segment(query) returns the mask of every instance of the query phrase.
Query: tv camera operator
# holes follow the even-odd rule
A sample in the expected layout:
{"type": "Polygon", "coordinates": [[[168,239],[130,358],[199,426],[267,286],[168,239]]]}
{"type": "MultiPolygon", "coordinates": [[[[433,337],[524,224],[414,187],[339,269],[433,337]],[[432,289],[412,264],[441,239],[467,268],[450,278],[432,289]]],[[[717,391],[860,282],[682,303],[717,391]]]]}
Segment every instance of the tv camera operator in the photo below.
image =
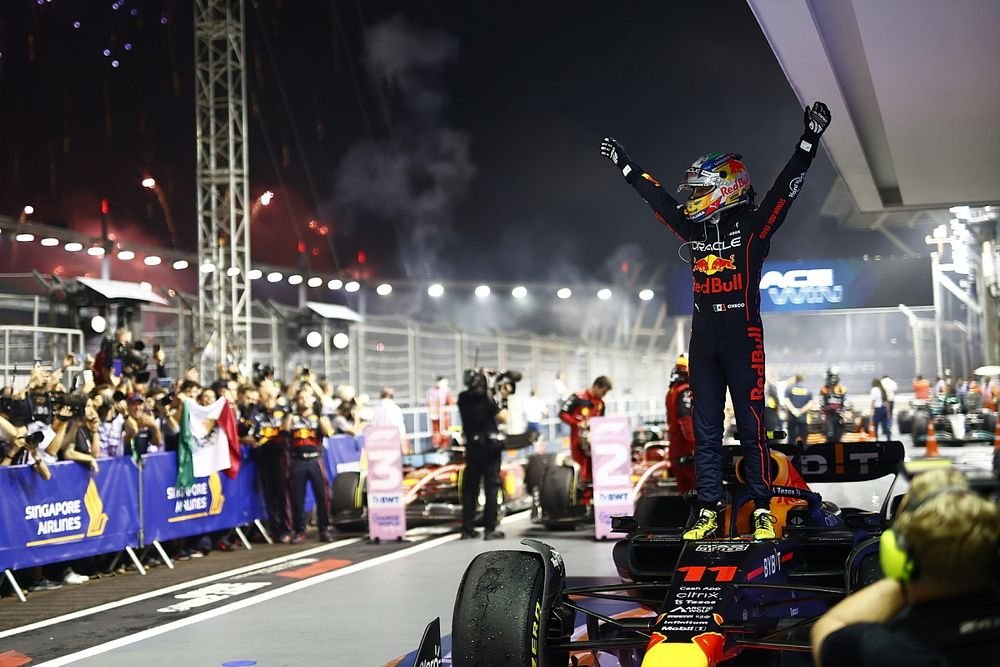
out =
{"type": "Polygon", "coordinates": [[[476,538],[475,517],[480,486],[484,489],[485,498],[483,519],[485,540],[504,538],[504,532],[497,530],[498,496],[501,487],[500,470],[503,441],[500,437],[500,425],[508,422],[508,411],[501,404],[513,391],[522,374],[512,371],[497,372],[479,368],[466,370],[463,378],[466,389],[459,394],[457,404],[463,427],[466,451],[466,464],[462,479],[462,539],[476,538]]]}
{"type": "Polygon", "coordinates": [[[927,471],[915,477],[890,530],[881,535],[880,558],[885,578],[845,598],[816,622],[810,635],[817,666],[940,667],[995,664],[1000,651],[1000,596],[995,588],[1000,567],[1000,512],[995,499],[987,499],[970,489],[967,479],[958,471],[950,468],[927,471]]]}
{"type": "Polygon", "coordinates": [[[125,391],[144,393],[151,379],[150,366],[151,358],[154,365],[157,380],[168,381],[165,365],[166,355],[160,345],[154,343],[152,355],[147,352],[145,343],[140,340],[133,341],[132,331],[125,327],[118,327],[113,338],[104,339],[92,365],[94,380],[98,387],[107,384],[119,386],[122,380],[126,381],[125,391]]]}

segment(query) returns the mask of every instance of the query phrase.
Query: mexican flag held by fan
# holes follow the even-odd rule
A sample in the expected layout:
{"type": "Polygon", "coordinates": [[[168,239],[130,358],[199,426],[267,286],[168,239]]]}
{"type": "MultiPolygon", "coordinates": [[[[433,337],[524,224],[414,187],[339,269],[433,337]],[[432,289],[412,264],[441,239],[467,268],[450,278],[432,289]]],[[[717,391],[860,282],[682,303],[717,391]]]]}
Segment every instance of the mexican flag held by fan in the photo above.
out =
{"type": "Polygon", "coordinates": [[[228,477],[236,478],[240,464],[240,451],[234,411],[226,398],[220,398],[210,405],[202,406],[189,399],[183,400],[178,451],[178,470],[176,487],[187,487],[193,484],[195,478],[208,476],[224,469],[228,477]]]}

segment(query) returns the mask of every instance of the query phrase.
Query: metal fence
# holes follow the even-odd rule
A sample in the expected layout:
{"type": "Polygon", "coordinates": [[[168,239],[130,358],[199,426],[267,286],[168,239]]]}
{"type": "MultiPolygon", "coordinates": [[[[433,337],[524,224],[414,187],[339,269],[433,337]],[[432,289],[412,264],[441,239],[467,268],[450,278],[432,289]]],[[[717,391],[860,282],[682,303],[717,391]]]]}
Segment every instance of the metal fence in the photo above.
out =
{"type": "MultiPolygon", "coordinates": [[[[598,375],[609,375],[615,384],[612,396],[663,397],[676,354],[688,348],[689,318],[668,318],[662,326],[675,333],[667,351],[598,347],[580,341],[506,332],[471,334],[440,324],[419,323],[392,317],[369,317],[364,323],[310,322],[308,326],[323,330],[323,345],[314,349],[300,343],[304,325],[298,309],[262,301],[253,305],[252,350],[256,361],[274,367],[279,377],[290,377],[297,367],[306,367],[338,384],[351,384],[360,392],[376,398],[384,385],[392,387],[401,406],[421,406],[428,390],[440,375],[457,385],[465,368],[476,366],[518,370],[525,375],[519,391],[534,391],[547,402],[555,399],[557,374],[571,391],[585,387],[598,375]],[[349,335],[350,346],[340,351],[331,344],[332,334],[340,329],[349,335]]],[[[913,375],[935,376],[936,344],[932,308],[823,311],[764,315],[768,374],[778,381],[800,371],[818,388],[828,367],[837,366],[843,382],[855,393],[867,393],[872,377],[890,374],[904,385],[913,375]]],[[[0,338],[0,360],[8,373],[15,364],[25,372],[40,355],[55,366],[67,350],[97,352],[100,337],[71,330],[67,306],[33,295],[0,295],[0,325],[6,325],[9,339],[0,338]],[[28,327],[51,327],[29,333],[28,327]]],[[[212,379],[217,361],[195,347],[193,304],[178,298],[172,307],[145,305],[132,323],[137,337],[164,347],[168,372],[177,377],[189,364],[199,366],[212,379]]],[[[943,366],[956,375],[968,375],[980,362],[973,332],[953,315],[944,320],[941,339],[943,366]]]]}
{"type": "MultiPolygon", "coordinates": [[[[518,389],[526,394],[533,390],[547,402],[556,400],[557,374],[571,392],[589,385],[597,375],[611,376],[617,398],[633,397],[661,401],[675,357],[663,351],[643,352],[592,346],[580,341],[536,336],[525,333],[472,334],[441,325],[420,323],[389,317],[370,317],[364,322],[343,326],[333,321],[309,325],[323,331],[323,345],[310,349],[302,341],[303,326],[295,309],[269,303],[255,303],[251,330],[254,359],[261,364],[274,366],[277,377],[290,378],[297,368],[306,367],[338,384],[352,384],[359,392],[376,398],[384,385],[394,388],[400,406],[419,406],[438,377],[445,377],[457,386],[465,369],[474,366],[521,371],[523,378],[518,389]],[[346,331],[351,342],[346,349],[338,350],[330,343],[334,331],[346,331]]],[[[72,319],[65,306],[37,296],[0,295],[0,325],[6,325],[12,337],[6,343],[0,334],[0,360],[8,358],[25,373],[42,351],[48,365],[56,366],[67,351],[96,354],[102,336],[67,327],[72,319]],[[40,328],[47,324],[58,325],[47,332],[40,328]]],[[[205,377],[214,378],[218,362],[208,351],[194,347],[196,338],[191,304],[178,300],[174,306],[142,305],[132,322],[135,338],[164,348],[168,373],[176,378],[190,365],[198,366],[205,377]]]]}

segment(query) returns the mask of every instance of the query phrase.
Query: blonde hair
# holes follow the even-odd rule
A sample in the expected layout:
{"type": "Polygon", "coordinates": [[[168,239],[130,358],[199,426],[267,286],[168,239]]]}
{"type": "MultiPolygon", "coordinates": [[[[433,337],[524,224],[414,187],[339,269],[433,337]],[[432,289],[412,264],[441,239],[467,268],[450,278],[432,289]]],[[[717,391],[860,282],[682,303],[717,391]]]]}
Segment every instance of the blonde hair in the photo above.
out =
{"type": "Polygon", "coordinates": [[[950,587],[963,588],[988,586],[992,580],[1000,539],[1000,507],[969,489],[968,482],[962,473],[951,468],[926,472],[915,477],[893,526],[894,530],[905,537],[910,551],[919,564],[921,579],[937,581],[950,587]]]}

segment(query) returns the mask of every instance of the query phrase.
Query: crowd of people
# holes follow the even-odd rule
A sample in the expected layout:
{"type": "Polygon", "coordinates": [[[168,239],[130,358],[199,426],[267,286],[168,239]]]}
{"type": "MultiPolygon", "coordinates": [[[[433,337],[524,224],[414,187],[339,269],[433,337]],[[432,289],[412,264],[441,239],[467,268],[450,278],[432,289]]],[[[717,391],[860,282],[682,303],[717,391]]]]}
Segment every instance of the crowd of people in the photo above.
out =
{"type": "MultiPolygon", "coordinates": [[[[298,368],[289,382],[280,381],[271,367],[256,365],[248,375],[233,367],[218,367],[215,379],[206,382],[192,366],[175,378],[167,375],[165,351],[155,345],[150,355],[127,328],[119,328],[95,355],[80,359],[68,354],[59,368],[49,370],[36,364],[22,390],[7,386],[0,389],[0,466],[29,465],[42,479],[51,480],[50,465],[60,461],[75,461],[99,475],[102,459],[128,456],[139,462],[143,455],[178,450],[182,436],[182,413],[185,400],[209,407],[225,399],[234,409],[239,440],[256,464],[258,486],[267,509],[268,532],[281,543],[298,544],[306,540],[307,527],[312,519],[319,541],[334,540],[329,513],[330,483],[321,456],[325,436],[360,434],[367,425],[398,427],[404,455],[416,450],[392,387],[383,387],[378,400],[371,403],[348,385],[337,385],[305,368],[298,368]],[[307,487],[317,501],[312,515],[306,513],[307,487]]],[[[467,393],[465,413],[477,387],[467,384],[483,370],[477,368],[456,401],[447,378],[439,375],[427,395],[430,447],[445,448],[453,446],[452,419],[457,408],[465,427],[471,473],[465,475],[468,496],[477,496],[480,483],[491,489],[498,478],[500,448],[475,446],[499,433],[522,431],[533,440],[539,433],[552,404],[531,391],[515,400],[513,371],[489,378],[489,409],[463,415],[462,395],[467,393]]],[[[49,590],[106,574],[111,556],[56,564],[16,573],[29,590],[49,590]]],[[[236,548],[231,530],[169,542],[164,545],[170,558],[184,560],[236,548]]],[[[486,535],[497,536],[495,510],[486,535]]],[[[577,434],[584,421],[578,408],[573,428],[577,434]]],[[[157,554],[147,554],[147,560],[157,563],[157,554]]],[[[473,532],[469,518],[466,532],[473,532]]]]}
{"type": "MultiPolygon", "coordinates": [[[[337,434],[358,435],[366,423],[398,426],[405,438],[405,428],[391,388],[383,389],[380,402],[368,410],[350,385],[337,385],[300,367],[289,382],[280,382],[271,368],[257,366],[249,377],[235,369],[220,367],[214,381],[203,381],[196,368],[187,368],[179,379],[167,376],[164,351],[156,346],[149,356],[141,345],[133,343],[129,329],[120,328],[96,355],[80,360],[68,354],[59,368],[48,370],[36,364],[25,387],[15,392],[11,385],[0,390],[0,466],[30,465],[43,480],[51,480],[50,464],[60,461],[74,461],[99,474],[102,459],[127,456],[139,461],[144,454],[177,450],[182,436],[181,414],[185,400],[207,407],[225,399],[236,409],[238,438],[256,462],[260,487],[267,505],[271,534],[283,543],[300,543],[306,539],[307,516],[305,510],[306,486],[311,486],[316,503],[316,523],[320,541],[333,541],[328,515],[329,485],[319,460],[323,437],[337,434]]],[[[36,568],[18,574],[32,591],[85,582],[112,562],[112,558],[96,558],[36,568]]],[[[230,530],[215,534],[198,536],[165,544],[172,559],[200,558],[215,550],[231,551],[235,544],[230,530]]]]}

